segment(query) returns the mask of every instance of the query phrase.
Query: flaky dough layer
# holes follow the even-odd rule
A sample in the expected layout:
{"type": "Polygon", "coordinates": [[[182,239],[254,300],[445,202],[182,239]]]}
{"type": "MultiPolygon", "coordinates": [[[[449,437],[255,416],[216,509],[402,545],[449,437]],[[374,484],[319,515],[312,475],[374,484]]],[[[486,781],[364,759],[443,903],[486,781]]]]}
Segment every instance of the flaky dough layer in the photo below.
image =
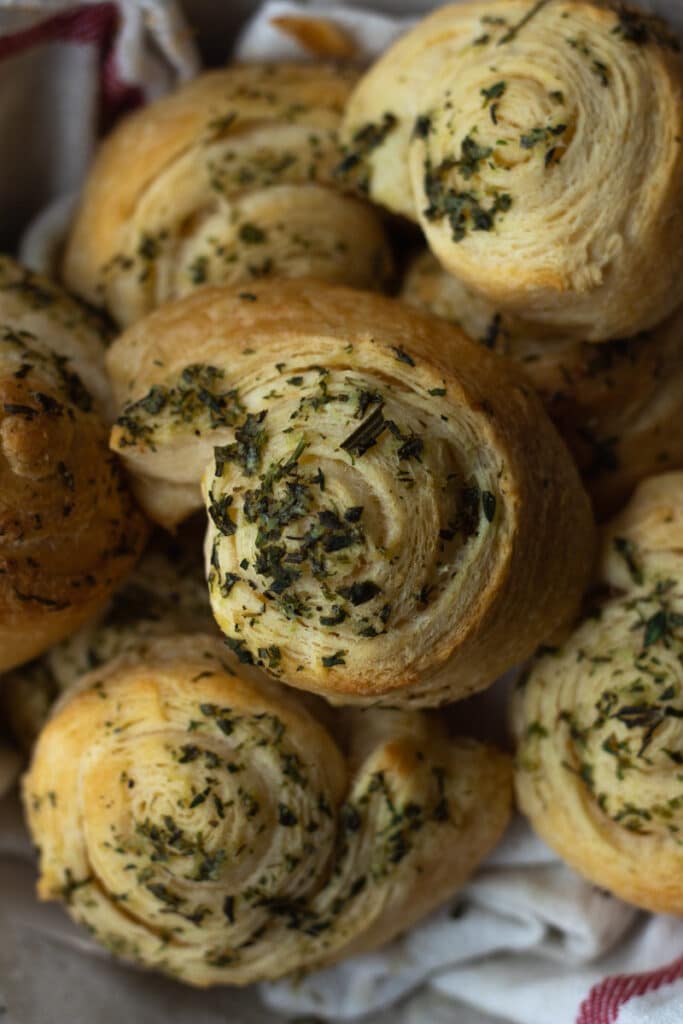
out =
{"type": "Polygon", "coordinates": [[[489,301],[441,268],[433,255],[424,251],[411,262],[400,294],[405,301],[456,322],[470,337],[515,361],[534,385],[549,414],[573,454],[599,518],[604,520],[621,508],[639,482],[654,473],[683,467],[683,433],[679,427],[683,413],[683,307],[655,328],[634,337],[596,344],[563,336],[518,317],[496,311],[489,301]]]}
{"type": "Polygon", "coordinates": [[[683,145],[683,66],[679,43],[659,19],[626,10],[623,5],[567,0],[502,0],[445,6],[424,19],[388,50],[361,80],[348,103],[341,137],[347,146],[346,177],[362,186],[373,199],[419,222],[439,262],[469,285],[480,289],[497,307],[592,342],[630,336],[653,326],[683,302],[683,145]]]}
{"type": "Polygon", "coordinates": [[[248,282],[265,277],[316,277],[362,287],[382,287],[391,269],[391,255],[378,212],[338,189],[333,172],[342,156],[336,134],[345,101],[358,74],[352,69],[332,65],[248,64],[207,73],[125,120],[103,144],[88,179],[65,256],[64,275],[69,287],[95,304],[103,305],[125,326],[169,299],[184,295],[204,283],[248,282]]]}
{"type": "Polygon", "coordinates": [[[383,711],[329,713],[239,664],[214,637],[175,637],[153,642],[141,660],[119,659],[91,674],[55,714],[40,737],[23,790],[32,835],[41,852],[40,897],[65,901],[71,914],[115,954],[164,971],[194,985],[244,984],[318,966],[373,949],[407,928],[458,889],[501,836],[511,812],[511,768],[508,757],[471,740],[448,740],[439,721],[424,714],[383,711]]]}
{"type": "Polygon", "coordinates": [[[206,289],[161,310],[127,331],[109,351],[108,363],[122,411],[112,434],[112,447],[126,459],[145,509],[169,527],[201,503],[200,479],[209,516],[207,568],[214,612],[231,648],[291,683],[341,701],[441,704],[487,685],[573,614],[588,574],[594,542],[589,504],[568,453],[533,393],[508,363],[467,340],[456,328],[394,300],[310,281],[265,283],[251,289],[206,289]]]}
{"type": "Polygon", "coordinates": [[[520,681],[513,705],[513,722],[518,741],[516,783],[519,805],[537,831],[570,865],[600,886],[645,909],[666,914],[683,914],[683,852],[679,835],[683,826],[683,723],[683,473],[652,477],[640,486],[624,512],[604,530],[600,574],[602,602],[560,648],[544,653],[520,681]]]}

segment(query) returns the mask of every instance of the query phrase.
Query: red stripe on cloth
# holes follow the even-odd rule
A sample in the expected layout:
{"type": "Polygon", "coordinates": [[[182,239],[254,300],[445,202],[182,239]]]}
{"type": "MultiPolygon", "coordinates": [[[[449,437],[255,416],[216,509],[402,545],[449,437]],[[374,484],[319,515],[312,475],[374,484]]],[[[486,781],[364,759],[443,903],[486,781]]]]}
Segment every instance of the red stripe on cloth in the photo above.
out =
{"type": "Polygon", "coordinates": [[[106,127],[117,116],[144,103],[144,93],[138,85],[124,82],[120,77],[115,63],[115,44],[119,21],[119,9],[115,2],[103,2],[69,9],[49,17],[26,29],[0,37],[0,60],[51,43],[71,43],[96,46],[99,54],[100,76],[100,90],[103,118],[106,127]]]}
{"type": "Polygon", "coordinates": [[[620,1007],[634,997],[654,991],[683,977],[683,956],[668,966],[653,972],[631,975],[618,975],[607,978],[594,987],[581,1005],[576,1024],[615,1024],[620,1007]]]}

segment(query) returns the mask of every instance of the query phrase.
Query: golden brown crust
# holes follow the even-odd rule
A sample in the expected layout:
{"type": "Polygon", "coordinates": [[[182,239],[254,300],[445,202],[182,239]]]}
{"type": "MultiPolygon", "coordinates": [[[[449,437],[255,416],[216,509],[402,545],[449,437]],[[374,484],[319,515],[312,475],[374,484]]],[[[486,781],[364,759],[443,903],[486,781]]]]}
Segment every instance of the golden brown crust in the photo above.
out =
{"type": "Polygon", "coordinates": [[[559,649],[543,654],[521,680],[513,705],[513,722],[518,741],[516,787],[519,804],[537,832],[575,869],[625,900],[654,912],[683,914],[683,854],[680,841],[683,801],[681,769],[683,748],[683,473],[672,473],[644,481],[623,513],[604,530],[600,579],[607,594],[597,612],[586,619],[559,649]]]}
{"type": "Polygon", "coordinates": [[[26,661],[77,628],[100,608],[117,582],[131,569],[147,534],[143,518],[134,505],[117,464],[107,446],[108,430],[97,409],[106,412],[111,400],[106,392],[103,344],[87,322],[87,315],[54,287],[2,257],[0,273],[0,669],[5,670],[26,661]]]}
{"type": "Polygon", "coordinates": [[[116,954],[166,972],[194,985],[244,984],[326,964],[378,947],[454,893],[501,836],[510,815],[511,771],[508,757],[475,741],[447,738],[438,719],[414,712],[340,712],[326,728],[310,700],[279,687],[226,657],[224,644],[212,637],[176,637],[152,643],[144,659],[122,658],[89,675],[56,712],[39,739],[23,789],[33,839],[41,849],[40,897],[65,901],[72,916],[116,954]]]}
{"type": "Polygon", "coordinates": [[[313,281],[263,283],[246,295],[237,289],[206,289],[158,311],[120,337],[107,356],[117,397],[126,403],[111,438],[137,480],[138,492],[151,514],[170,526],[200,502],[198,484],[202,474],[210,520],[207,555],[214,612],[232,647],[294,684],[340,700],[442,703],[487,685],[573,614],[592,559],[592,524],[587,500],[567,452],[536,399],[509,364],[468,341],[454,327],[393,300],[313,281]]]}
{"type": "Polygon", "coordinates": [[[611,515],[626,501],[636,485],[650,474],[683,466],[683,434],[679,428],[683,409],[683,307],[655,329],[632,338],[595,344],[560,337],[516,317],[500,313],[486,300],[441,268],[432,254],[424,252],[411,263],[400,294],[404,300],[455,322],[472,338],[515,361],[533,383],[550,416],[572,452],[599,518],[611,515]]]}
{"type": "Polygon", "coordinates": [[[185,294],[203,283],[246,282],[267,276],[314,276],[362,287],[381,287],[391,270],[391,255],[378,214],[366,204],[337,190],[333,172],[341,156],[336,134],[343,106],[357,73],[341,66],[279,63],[243,65],[206,73],[174,93],[126,119],[102,146],[87,183],[65,256],[64,277],[71,288],[94,303],[106,305],[120,324],[127,325],[165,301],[185,294]]]}
{"type": "Polygon", "coordinates": [[[529,0],[498,0],[440,7],[392,46],[360,82],[349,102],[341,135],[348,148],[350,179],[359,178],[372,198],[419,222],[440,262],[473,288],[478,288],[500,309],[591,342],[630,335],[652,327],[683,303],[683,283],[679,270],[683,257],[683,70],[679,44],[663,22],[649,15],[629,13],[620,5],[567,0],[537,4],[529,0]]]}

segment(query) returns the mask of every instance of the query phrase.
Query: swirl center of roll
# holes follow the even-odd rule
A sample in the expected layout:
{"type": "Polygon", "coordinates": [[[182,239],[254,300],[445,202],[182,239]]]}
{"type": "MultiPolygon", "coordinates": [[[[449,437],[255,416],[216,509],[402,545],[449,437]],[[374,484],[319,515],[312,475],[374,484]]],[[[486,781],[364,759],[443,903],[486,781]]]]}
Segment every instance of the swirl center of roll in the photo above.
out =
{"type": "Polygon", "coordinates": [[[265,712],[248,714],[237,708],[202,703],[193,708],[186,732],[178,728],[114,738],[91,758],[81,781],[88,856],[93,875],[87,882],[101,885],[120,904],[120,910],[164,932],[184,920],[192,925],[220,929],[221,923],[209,907],[222,900],[230,908],[251,891],[264,901],[286,894],[296,899],[317,886],[327,870],[327,855],[320,856],[319,849],[327,850],[334,825],[334,807],[328,802],[323,775],[305,762],[289,739],[287,725],[278,715],[265,712]]]}
{"type": "MultiPolygon", "coordinates": [[[[383,636],[438,602],[496,517],[496,494],[478,482],[448,436],[448,423],[394,382],[358,373],[310,367],[292,375],[268,393],[269,407],[247,415],[235,432],[236,442],[216,448],[204,485],[210,521],[208,549],[209,577],[215,613],[232,649],[247,662],[261,664],[277,675],[284,670],[278,636],[291,648],[308,624],[318,650],[312,653],[327,669],[343,663],[349,645],[383,636]]],[[[311,658],[302,637],[298,654],[311,658]]]]}
{"type": "Polygon", "coordinates": [[[449,223],[453,241],[460,242],[472,231],[490,231],[504,222],[504,217],[514,206],[516,197],[524,194],[524,205],[535,204],[528,191],[542,188],[547,198],[548,176],[567,155],[576,130],[575,114],[568,102],[566,89],[554,74],[533,73],[524,62],[509,58],[496,63],[485,79],[477,68],[465,71],[458,83],[457,91],[444,85],[434,105],[416,121],[411,149],[411,166],[417,194],[425,198],[423,213],[429,223],[449,223]]]}

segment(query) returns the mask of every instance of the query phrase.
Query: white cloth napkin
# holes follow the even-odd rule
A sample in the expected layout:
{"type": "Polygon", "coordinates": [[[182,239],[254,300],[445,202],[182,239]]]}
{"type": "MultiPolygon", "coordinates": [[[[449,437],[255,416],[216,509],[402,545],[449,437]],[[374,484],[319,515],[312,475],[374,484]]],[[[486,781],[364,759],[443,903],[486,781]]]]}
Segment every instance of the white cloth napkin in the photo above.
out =
{"type": "MultiPolygon", "coordinates": [[[[432,1020],[429,1016],[419,1017],[420,1009],[445,995],[453,1013],[453,997],[480,1010],[494,1009],[476,995],[481,987],[475,979],[483,970],[514,970],[522,954],[534,953],[537,964],[526,975],[529,989],[545,971],[565,983],[567,1012],[541,1024],[574,1024],[576,999],[562,972],[571,980],[573,971],[565,965],[582,965],[609,949],[627,931],[637,916],[636,912],[584,882],[557,861],[552,852],[533,836],[521,819],[515,819],[504,840],[483,869],[458,898],[384,950],[311,975],[298,984],[283,982],[259,987],[266,1004],[280,1014],[346,1020],[362,1017],[367,1024],[384,1019],[409,1023],[432,1020]],[[416,995],[395,1012],[390,1007],[415,991],[416,995]],[[486,964],[481,958],[499,953],[486,964]]],[[[42,962],[57,956],[62,967],[87,955],[98,978],[114,980],[122,970],[109,962],[105,953],[55,905],[37,905],[31,896],[35,875],[33,852],[15,795],[0,802],[0,932],[17,936],[17,949],[3,951],[5,960],[12,959],[14,972],[24,970],[27,949],[42,962]]],[[[216,1013],[224,1013],[233,1006],[234,992],[219,989],[210,1000],[216,1013]]],[[[161,1000],[178,987],[162,978],[153,984],[161,1000]]],[[[524,1024],[536,1024],[536,1019],[513,1015],[507,1018],[524,1024]]],[[[599,980],[603,973],[594,965],[591,976],[599,980]]],[[[134,972],[136,989],[145,974],[134,972]]],[[[523,1009],[529,1001],[527,991],[519,1002],[523,1009]]],[[[494,990],[502,994],[505,985],[498,981],[494,990]]],[[[576,985],[579,997],[585,993],[585,987],[576,985]]],[[[489,1024],[490,1016],[473,1018],[489,1024]]],[[[4,959],[0,952],[0,978],[4,959]]],[[[214,1024],[213,1014],[205,1019],[214,1024]]]]}
{"type": "Polygon", "coordinates": [[[273,60],[299,59],[314,56],[290,34],[278,27],[276,20],[284,16],[301,16],[322,17],[331,21],[343,29],[345,34],[353,43],[357,57],[370,59],[384,50],[416,20],[413,16],[399,17],[380,14],[366,10],[357,10],[347,5],[327,4],[304,5],[286,0],[273,0],[261,7],[239,35],[234,51],[235,57],[245,61],[266,59],[273,60]]]}
{"type": "MultiPolygon", "coordinates": [[[[477,972],[533,955],[534,966],[529,978],[580,967],[604,955],[623,937],[639,915],[636,911],[586,882],[557,860],[554,854],[517,817],[499,848],[457,898],[385,949],[375,954],[358,957],[295,982],[285,981],[260,986],[266,1004],[283,1012],[351,1020],[394,1003],[426,982],[436,991],[457,998],[478,1008],[507,1014],[509,1019],[527,1024],[524,1005],[521,1016],[514,1016],[514,1007],[505,999],[496,1009],[478,996],[477,972]],[[461,974],[468,980],[460,985],[461,974]]],[[[574,1024],[578,1004],[569,992],[562,1005],[553,1000],[553,1021],[543,1020],[542,1024],[574,1024]]],[[[502,996],[506,986],[500,981],[497,986],[502,996]]]]}

